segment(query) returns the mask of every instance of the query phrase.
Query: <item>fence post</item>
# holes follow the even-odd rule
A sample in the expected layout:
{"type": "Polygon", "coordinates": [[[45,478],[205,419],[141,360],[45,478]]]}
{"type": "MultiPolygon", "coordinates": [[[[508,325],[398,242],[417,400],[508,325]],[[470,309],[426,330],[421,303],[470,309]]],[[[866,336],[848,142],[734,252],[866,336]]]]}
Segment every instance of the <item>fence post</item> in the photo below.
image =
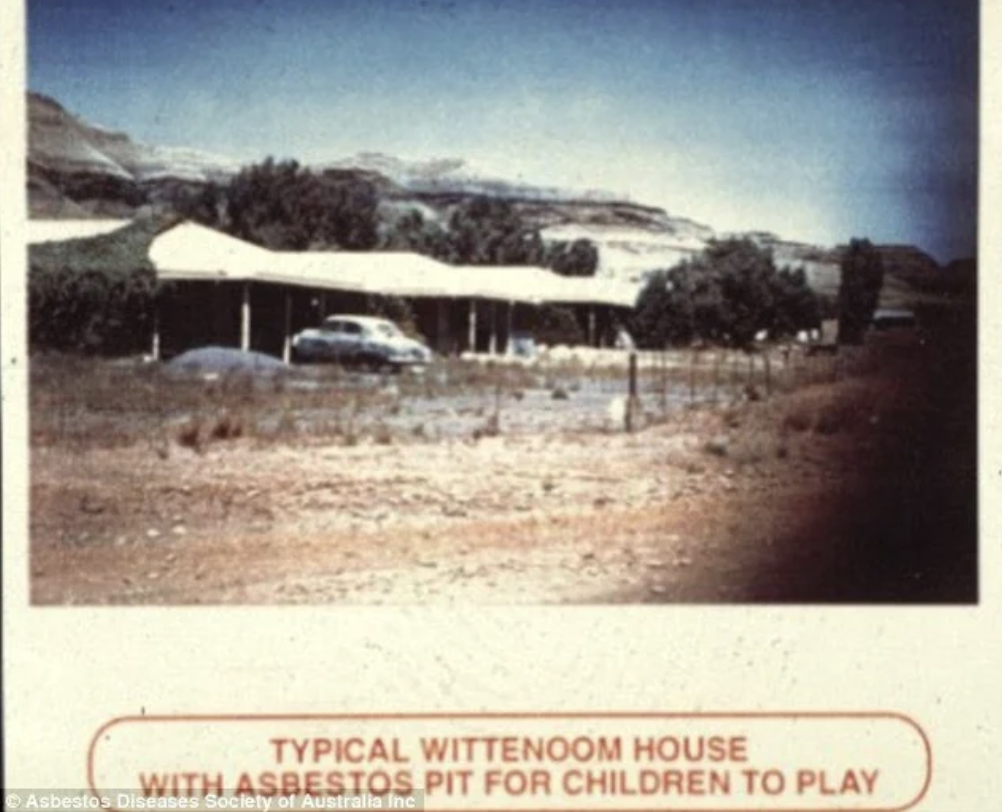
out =
{"type": "Polygon", "coordinates": [[[494,433],[500,433],[501,423],[501,415],[503,388],[503,382],[507,376],[506,367],[499,370],[499,376],[496,383],[494,408],[492,429],[494,433]]]}
{"type": "Polygon", "coordinates": [[[714,350],[714,367],[713,390],[713,404],[716,405],[718,401],[720,384],[721,362],[721,349],[718,345],[714,350]]]}
{"type": "Polygon", "coordinates": [[[291,326],[292,316],[292,307],[290,290],[286,289],[284,299],[284,323],[283,354],[283,362],[287,364],[291,363],[292,337],[292,330],[291,326]]]}
{"type": "Polygon", "coordinates": [[[472,298],[470,300],[468,326],[468,349],[471,354],[476,354],[477,325],[477,312],[476,299],[472,298]]]}
{"type": "Polygon", "coordinates": [[[699,356],[697,348],[693,345],[690,357],[689,386],[689,409],[695,408],[696,371],[699,356]]]}
{"type": "Polygon", "coordinates": [[[625,428],[628,433],[634,431],[634,413],[637,407],[637,354],[635,350],[631,350],[629,357],[628,396],[625,412],[625,428]]]}
{"type": "Polygon", "coordinates": [[[151,344],[151,355],[153,361],[159,361],[161,357],[160,315],[158,300],[154,297],[153,310],[153,324],[151,344]]]}
{"type": "Polygon", "coordinates": [[[667,420],[668,410],[668,367],[667,348],[662,348],[660,357],[661,365],[660,373],[661,393],[661,404],[662,418],[667,420]]]}

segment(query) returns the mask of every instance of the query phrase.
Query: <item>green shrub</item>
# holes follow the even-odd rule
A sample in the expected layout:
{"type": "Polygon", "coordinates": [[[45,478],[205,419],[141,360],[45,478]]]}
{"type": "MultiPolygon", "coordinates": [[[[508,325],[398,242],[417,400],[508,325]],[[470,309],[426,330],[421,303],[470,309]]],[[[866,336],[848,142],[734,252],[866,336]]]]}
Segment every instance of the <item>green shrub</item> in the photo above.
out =
{"type": "Polygon", "coordinates": [[[157,281],[148,257],[149,244],[165,223],[150,220],[135,223],[119,231],[93,238],[32,245],[29,250],[28,303],[28,336],[31,350],[68,350],[93,354],[130,354],[148,350],[152,333],[157,281]]]}

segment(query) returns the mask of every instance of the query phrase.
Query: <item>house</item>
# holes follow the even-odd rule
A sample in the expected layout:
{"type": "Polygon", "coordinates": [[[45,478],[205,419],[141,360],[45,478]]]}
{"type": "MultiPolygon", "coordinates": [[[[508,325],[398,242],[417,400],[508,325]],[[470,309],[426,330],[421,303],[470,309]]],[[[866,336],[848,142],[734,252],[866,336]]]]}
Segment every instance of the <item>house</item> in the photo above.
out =
{"type": "MultiPolygon", "coordinates": [[[[252,349],[289,360],[293,334],[335,312],[368,312],[387,296],[407,301],[420,331],[440,353],[477,352],[502,353],[528,312],[546,303],[572,308],[590,344],[597,344],[622,312],[633,307],[639,289],[607,279],[563,277],[546,268],[526,266],[454,266],[411,252],[273,251],[192,222],[178,222],[157,233],[150,242],[147,257],[164,289],[158,299],[150,345],[153,357],[170,356],[191,348],[211,344],[252,349]]],[[[69,239],[112,232],[123,223],[96,221],[91,226],[62,227],[69,239]]],[[[33,231],[39,242],[61,232],[59,226],[38,224],[33,231]]]]}

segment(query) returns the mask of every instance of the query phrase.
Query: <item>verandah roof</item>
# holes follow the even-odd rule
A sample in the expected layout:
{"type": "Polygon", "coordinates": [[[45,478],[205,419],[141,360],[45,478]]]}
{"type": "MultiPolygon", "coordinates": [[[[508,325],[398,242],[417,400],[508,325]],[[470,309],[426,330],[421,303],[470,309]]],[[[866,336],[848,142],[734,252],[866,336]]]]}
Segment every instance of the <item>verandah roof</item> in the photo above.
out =
{"type": "Polygon", "coordinates": [[[633,307],[639,289],[608,279],[589,277],[565,277],[538,266],[454,266],[411,252],[298,252],[272,251],[187,221],[159,234],[153,241],[149,254],[159,278],[167,280],[209,280],[254,281],[336,290],[407,297],[474,298],[526,303],[563,303],[600,304],[633,307]]]}

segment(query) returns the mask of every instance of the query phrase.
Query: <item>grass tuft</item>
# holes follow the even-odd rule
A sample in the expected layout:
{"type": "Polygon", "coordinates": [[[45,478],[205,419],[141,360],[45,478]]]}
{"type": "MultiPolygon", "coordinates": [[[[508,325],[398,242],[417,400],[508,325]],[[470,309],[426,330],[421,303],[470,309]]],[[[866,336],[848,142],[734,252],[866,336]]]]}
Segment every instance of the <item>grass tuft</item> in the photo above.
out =
{"type": "Polygon", "coordinates": [[[202,421],[196,418],[192,418],[179,429],[177,436],[177,442],[180,446],[191,449],[199,453],[203,453],[205,445],[205,438],[202,421]]]}
{"type": "Polygon", "coordinates": [[[242,420],[235,415],[229,412],[224,412],[218,416],[210,432],[210,439],[223,441],[239,439],[244,433],[244,425],[242,420]]]}

